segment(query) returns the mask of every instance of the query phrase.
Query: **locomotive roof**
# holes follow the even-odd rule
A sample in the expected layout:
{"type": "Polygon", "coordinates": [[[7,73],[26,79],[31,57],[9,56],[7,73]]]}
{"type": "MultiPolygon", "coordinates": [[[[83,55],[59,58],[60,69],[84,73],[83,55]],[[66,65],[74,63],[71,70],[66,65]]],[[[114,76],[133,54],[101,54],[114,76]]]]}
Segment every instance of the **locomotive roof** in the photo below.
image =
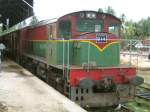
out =
{"type": "Polygon", "coordinates": [[[28,26],[28,28],[32,28],[45,25],[52,23],[55,23],[57,20],[57,18],[53,18],[55,19],[51,19],[43,20],[34,25],[28,26]]]}
{"type": "Polygon", "coordinates": [[[102,12],[92,11],[89,10],[85,11],[79,11],[67,14],[63,16],[58,19],[59,20],[67,16],[71,16],[80,14],[81,13],[89,13],[87,12],[96,13],[98,15],[103,15],[110,16],[114,18],[120,22],[121,22],[121,20],[115,16],[111,14],[102,12]]]}
{"type": "Polygon", "coordinates": [[[36,27],[46,25],[52,23],[54,23],[58,20],[55,18],[53,19],[43,20],[34,25],[30,25],[24,26],[20,28],[14,28],[16,25],[15,26],[10,28],[7,30],[3,31],[0,35],[0,37],[4,35],[6,35],[10,33],[18,31],[25,28],[27,29],[31,29],[36,27]]]}
{"type": "Polygon", "coordinates": [[[65,17],[70,16],[77,15],[81,13],[86,13],[90,12],[95,13],[98,15],[98,14],[103,15],[103,14],[107,16],[110,16],[114,18],[120,22],[121,22],[121,20],[115,16],[111,14],[107,13],[100,12],[94,11],[80,11],[76,12],[70,13],[60,17],[60,18],[57,19],[57,18],[45,20],[41,21],[34,25],[22,27],[23,28],[12,30],[10,27],[10,30],[6,31],[5,31],[1,34],[0,35],[1,36],[8,34],[12,32],[14,32],[24,28],[26,28],[30,29],[31,27],[31,29],[35,27],[46,25],[52,23],[54,23],[64,18],[65,17]]]}
{"type": "Polygon", "coordinates": [[[74,15],[78,15],[76,14],[82,13],[93,12],[94,13],[104,15],[102,14],[106,15],[111,16],[121,22],[120,19],[113,15],[112,14],[99,12],[93,11],[80,11],[76,12],[70,13],[60,17],[61,18],[56,19],[58,18],[44,20],[37,23],[37,24],[30,26],[28,27],[31,28],[36,27],[48,24],[57,22],[57,20],[59,20],[67,16],[74,15]]]}

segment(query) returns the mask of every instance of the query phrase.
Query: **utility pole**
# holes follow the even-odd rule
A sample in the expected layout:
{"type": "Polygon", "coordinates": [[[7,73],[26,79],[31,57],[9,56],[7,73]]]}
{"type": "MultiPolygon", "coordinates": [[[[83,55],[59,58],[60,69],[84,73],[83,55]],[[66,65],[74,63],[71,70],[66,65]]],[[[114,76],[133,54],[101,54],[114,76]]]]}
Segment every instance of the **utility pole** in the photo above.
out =
{"type": "MultiPolygon", "coordinates": [[[[7,18],[6,21],[5,25],[4,23],[0,23],[0,32],[2,32],[2,27],[5,26],[6,27],[6,31],[9,27],[9,21],[10,23],[9,18],[7,18]]],[[[2,18],[2,15],[0,13],[0,18],[2,18]]]]}
{"type": "Polygon", "coordinates": [[[9,27],[9,18],[7,18],[6,21],[6,29],[10,28],[9,27]]]}

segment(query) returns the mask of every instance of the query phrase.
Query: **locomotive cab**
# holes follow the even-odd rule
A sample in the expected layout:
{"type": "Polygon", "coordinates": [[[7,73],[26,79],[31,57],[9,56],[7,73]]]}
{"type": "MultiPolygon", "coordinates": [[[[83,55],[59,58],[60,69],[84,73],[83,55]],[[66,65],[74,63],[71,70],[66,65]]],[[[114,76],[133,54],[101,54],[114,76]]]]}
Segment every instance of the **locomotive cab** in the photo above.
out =
{"type": "Polygon", "coordinates": [[[63,35],[73,36],[70,38],[74,38],[77,37],[86,33],[101,32],[105,32],[115,34],[118,38],[120,35],[120,29],[121,21],[114,16],[113,16],[109,14],[102,13],[91,11],[82,11],[80,12],[72,13],[64,16],[59,19],[58,28],[59,28],[58,37],[62,37],[63,39],[63,35]],[[69,33],[71,34],[68,34],[69,33]]]}
{"type": "MultiPolygon", "coordinates": [[[[120,32],[120,24],[121,24],[120,20],[116,18],[116,17],[109,14],[102,13],[91,11],[82,11],[80,12],[72,13],[64,16],[59,19],[58,22],[58,38],[61,39],[69,39],[70,41],[70,48],[68,48],[72,51],[72,55],[70,51],[70,64],[73,65],[79,66],[83,66],[83,67],[89,64],[93,66],[100,67],[107,66],[105,67],[112,66],[118,66],[120,62],[119,56],[120,56],[118,44],[117,39],[118,39],[120,35],[119,30],[120,32]],[[111,55],[107,55],[107,52],[111,52],[109,53],[115,56],[112,57],[111,55]],[[88,54],[86,53],[91,52],[88,54]]],[[[67,54],[67,50],[65,50],[65,54],[67,54]]],[[[67,60],[67,56],[66,59],[64,60],[67,60]]],[[[63,62],[64,61],[60,62],[63,63],[63,62]]]]}

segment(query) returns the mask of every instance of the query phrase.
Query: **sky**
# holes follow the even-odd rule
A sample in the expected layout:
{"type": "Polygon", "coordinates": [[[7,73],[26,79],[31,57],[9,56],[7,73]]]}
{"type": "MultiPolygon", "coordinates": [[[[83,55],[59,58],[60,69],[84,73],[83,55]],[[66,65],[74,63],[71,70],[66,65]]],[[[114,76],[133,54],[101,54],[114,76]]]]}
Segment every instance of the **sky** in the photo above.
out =
{"type": "Polygon", "coordinates": [[[104,9],[104,10],[109,6],[111,6],[115,11],[118,17],[120,17],[121,14],[125,14],[127,20],[139,21],[140,20],[143,18],[148,18],[146,17],[150,16],[150,0],[34,0],[34,10],[35,14],[39,19],[40,20],[49,19],[58,18],[68,13],[85,10],[92,10],[96,11],[100,8],[104,9]]]}

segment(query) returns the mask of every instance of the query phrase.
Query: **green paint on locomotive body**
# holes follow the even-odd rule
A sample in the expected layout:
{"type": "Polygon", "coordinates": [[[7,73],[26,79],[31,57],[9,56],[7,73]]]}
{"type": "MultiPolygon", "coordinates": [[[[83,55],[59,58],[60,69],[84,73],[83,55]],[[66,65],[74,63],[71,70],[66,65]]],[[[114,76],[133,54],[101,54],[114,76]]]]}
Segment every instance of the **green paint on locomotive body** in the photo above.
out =
{"type": "Polygon", "coordinates": [[[113,44],[107,47],[103,50],[102,51],[98,50],[95,46],[91,45],[89,47],[89,43],[80,43],[80,47],[78,48],[74,48],[73,55],[74,53],[74,64],[77,65],[88,64],[88,63],[93,64],[99,67],[117,66],[120,64],[120,60],[119,55],[120,57],[119,51],[119,47],[118,43],[113,44]]]}
{"type": "Polygon", "coordinates": [[[28,44],[26,51],[26,53],[41,57],[46,58],[46,46],[47,48],[46,42],[40,41],[29,41],[28,44]]]}
{"type": "Polygon", "coordinates": [[[85,64],[94,64],[94,66],[101,67],[118,66],[120,63],[119,43],[115,43],[111,44],[102,50],[100,50],[95,46],[89,42],[87,41],[81,41],[79,42],[66,40],[62,41],[56,40],[48,40],[46,41],[31,41],[28,47],[29,50],[28,53],[47,59],[48,63],[51,65],[63,65],[61,64],[70,65],[82,66],[85,64]]]}
{"type": "Polygon", "coordinates": [[[65,65],[69,63],[70,64],[72,64],[72,44],[73,43],[69,42],[69,46],[68,48],[68,43],[64,42],[65,43],[61,42],[48,42],[48,54],[47,59],[48,57],[48,62],[51,66],[51,64],[54,65],[62,65],[64,63],[65,65]]]}

